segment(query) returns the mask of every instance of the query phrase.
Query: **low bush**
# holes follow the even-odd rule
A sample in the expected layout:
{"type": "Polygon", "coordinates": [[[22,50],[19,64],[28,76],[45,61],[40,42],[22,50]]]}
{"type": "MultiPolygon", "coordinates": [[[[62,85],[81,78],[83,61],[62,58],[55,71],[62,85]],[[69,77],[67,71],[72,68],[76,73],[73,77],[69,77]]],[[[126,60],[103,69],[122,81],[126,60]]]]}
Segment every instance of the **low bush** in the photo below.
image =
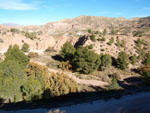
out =
{"type": "Polygon", "coordinates": [[[33,52],[29,52],[28,55],[29,58],[34,58],[39,56],[38,53],[33,52]]]}

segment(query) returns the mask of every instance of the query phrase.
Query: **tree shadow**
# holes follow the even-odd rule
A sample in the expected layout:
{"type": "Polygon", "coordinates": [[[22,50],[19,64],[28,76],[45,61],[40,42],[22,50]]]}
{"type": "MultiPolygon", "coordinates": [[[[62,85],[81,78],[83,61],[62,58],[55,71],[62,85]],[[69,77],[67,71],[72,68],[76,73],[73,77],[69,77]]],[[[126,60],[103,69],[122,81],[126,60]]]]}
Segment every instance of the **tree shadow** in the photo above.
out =
{"type": "MultiPolygon", "coordinates": [[[[114,98],[115,99],[119,99],[123,97],[125,95],[131,95],[136,93],[129,90],[134,89],[138,88],[138,87],[131,84],[130,85],[125,84],[125,82],[119,81],[118,80],[118,84],[123,88],[121,89],[115,90],[107,90],[100,87],[89,86],[95,89],[95,91],[93,92],[87,92],[71,93],[67,95],[57,96],[59,97],[53,97],[47,96],[47,98],[37,100],[33,100],[38,97],[36,97],[30,102],[26,102],[10,103],[3,103],[1,100],[0,105],[0,109],[3,110],[9,111],[10,110],[30,109],[47,108],[45,109],[49,108],[48,109],[56,107],[68,106],[76,104],[87,103],[85,102],[90,102],[98,100],[109,101],[109,100],[114,98]]],[[[131,82],[135,80],[139,81],[135,78],[130,78],[125,81],[130,82],[131,82]]],[[[137,90],[136,94],[138,92],[137,90]]],[[[46,92],[49,93],[51,92],[46,92]]]]}
{"type": "Polygon", "coordinates": [[[63,59],[59,54],[55,54],[57,55],[52,56],[52,59],[62,62],[63,60],[63,59]]]}

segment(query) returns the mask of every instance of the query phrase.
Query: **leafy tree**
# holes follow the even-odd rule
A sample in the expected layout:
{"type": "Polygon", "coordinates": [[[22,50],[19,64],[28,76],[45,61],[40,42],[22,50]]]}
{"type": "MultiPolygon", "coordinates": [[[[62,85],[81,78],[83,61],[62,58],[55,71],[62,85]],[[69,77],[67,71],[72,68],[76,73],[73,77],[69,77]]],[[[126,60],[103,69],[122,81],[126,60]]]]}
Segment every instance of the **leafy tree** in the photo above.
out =
{"type": "Polygon", "coordinates": [[[77,50],[74,56],[73,62],[73,66],[75,66],[72,68],[76,69],[74,70],[82,73],[88,74],[96,70],[97,70],[101,63],[100,56],[92,51],[89,50],[85,47],[80,46],[77,50]]]}
{"type": "Polygon", "coordinates": [[[13,60],[24,66],[26,66],[29,62],[29,58],[21,51],[17,45],[15,45],[12,47],[11,45],[5,54],[5,61],[12,60],[13,60]]]}
{"type": "Polygon", "coordinates": [[[21,89],[21,92],[22,90],[24,100],[29,101],[30,101],[42,98],[42,94],[43,92],[42,87],[39,81],[31,78],[32,79],[27,80],[23,85],[21,89]]]}
{"type": "Polygon", "coordinates": [[[135,55],[134,55],[130,57],[130,60],[132,65],[136,64],[137,60],[137,56],[135,55]]]}
{"type": "Polygon", "coordinates": [[[129,57],[127,53],[122,51],[122,52],[119,53],[118,58],[116,61],[117,61],[117,66],[121,69],[126,69],[128,67],[129,57]]]}
{"type": "Polygon", "coordinates": [[[5,61],[1,63],[0,64],[0,97],[8,101],[12,102],[16,101],[15,102],[22,100],[22,98],[20,88],[24,82],[25,80],[26,82],[26,74],[24,68],[22,68],[22,67],[18,62],[11,60],[7,60],[9,61],[5,61]]]}
{"type": "Polygon", "coordinates": [[[101,58],[101,69],[103,69],[103,70],[108,67],[112,65],[112,57],[108,54],[104,54],[106,55],[102,55],[101,58]]]}
{"type": "Polygon", "coordinates": [[[26,43],[24,43],[21,50],[24,52],[28,52],[29,50],[29,45],[26,43]]]}
{"type": "Polygon", "coordinates": [[[63,46],[60,52],[61,57],[65,60],[65,61],[70,60],[72,59],[74,54],[76,50],[72,44],[70,42],[66,42],[63,46]]]}

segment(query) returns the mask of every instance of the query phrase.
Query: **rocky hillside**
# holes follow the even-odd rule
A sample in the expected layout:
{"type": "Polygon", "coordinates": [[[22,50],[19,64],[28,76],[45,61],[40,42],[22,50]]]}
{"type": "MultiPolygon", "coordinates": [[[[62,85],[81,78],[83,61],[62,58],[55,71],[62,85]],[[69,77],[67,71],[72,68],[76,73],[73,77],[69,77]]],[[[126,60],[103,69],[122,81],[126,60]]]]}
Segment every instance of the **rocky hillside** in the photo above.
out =
{"type": "Polygon", "coordinates": [[[0,25],[0,53],[4,53],[8,48],[10,44],[11,45],[17,44],[21,49],[21,46],[25,43],[29,44],[30,46],[30,51],[41,53],[47,49],[49,47],[51,47],[56,50],[59,50],[66,41],[71,41],[73,45],[74,44],[78,41],[79,37],[86,35],[88,38],[84,44],[85,46],[92,45],[93,50],[100,54],[101,53],[108,53],[116,57],[119,51],[124,50],[131,54],[136,54],[135,43],[138,38],[145,39],[147,39],[146,40],[148,44],[148,39],[150,36],[150,17],[140,18],[126,19],[122,17],[118,18],[99,17],[95,16],[87,16],[83,15],[76,18],[70,19],[66,19],[56,22],[51,22],[46,24],[42,26],[12,26],[0,25]],[[119,42],[120,44],[125,43],[121,49],[118,44],[119,42]],[[113,36],[113,43],[109,45],[109,41],[110,41],[113,36]],[[90,38],[94,36],[95,37],[94,41],[90,38]]]}

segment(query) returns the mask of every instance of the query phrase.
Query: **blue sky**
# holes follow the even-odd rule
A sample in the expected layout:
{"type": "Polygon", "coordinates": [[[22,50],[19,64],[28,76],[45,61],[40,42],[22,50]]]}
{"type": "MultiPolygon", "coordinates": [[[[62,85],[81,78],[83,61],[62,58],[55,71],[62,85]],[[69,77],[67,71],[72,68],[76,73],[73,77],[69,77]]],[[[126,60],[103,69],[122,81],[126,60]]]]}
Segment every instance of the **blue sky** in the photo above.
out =
{"type": "Polygon", "coordinates": [[[22,25],[41,25],[51,21],[57,21],[66,18],[73,18],[82,15],[98,16],[117,17],[121,17],[121,16],[126,18],[141,17],[150,16],[150,0],[0,0],[0,24],[3,23],[16,23],[22,25]]]}

